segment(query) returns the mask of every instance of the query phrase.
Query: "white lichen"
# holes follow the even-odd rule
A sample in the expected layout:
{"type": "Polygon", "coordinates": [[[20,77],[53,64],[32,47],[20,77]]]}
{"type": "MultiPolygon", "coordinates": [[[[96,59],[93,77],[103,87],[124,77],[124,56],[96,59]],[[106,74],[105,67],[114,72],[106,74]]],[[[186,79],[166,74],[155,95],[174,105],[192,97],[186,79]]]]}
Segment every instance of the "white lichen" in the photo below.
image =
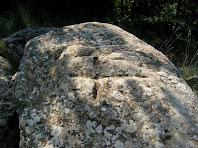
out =
{"type": "Polygon", "coordinates": [[[167,73],[160,71],[162,72],[158,72],[157,74],[164,77],[167,77],[167,73]]]}
{"type": "Polygon", "coordinates": [[[114,145],[115,148],[124,148],[124,144],[118,140],[117,140],[114,145]]]}
{"type": "Polygon", "coordinates": [[[106,112],[107,110],[107,108],[103,107],[102,106],[101,111],[106,112]]]}
{"type": "Polygon", "coordinates": [[[198,141],[198,136],[196,135],[194,135],[193,138],[194,140],[198,141]]]}
{"type": "Polygon", "coordinates": [[[35,123],[32,119],[28,119],[30,120],[27,120],[27,122],[29,126],[33,126],[35,123]]]}
{"type": "Polygon", "coordinates": [[[138,48],[135,50],[139,52],[143,50],[138,48]]]}
{"type": "Polygon", "coordinates": [[[125,96],[122,95],[120,91],[115,91],[110,95],[113,97],[118,100],[121,100],[122,101],[126,99],[125,96]]]}
{"type": "Polygon", "coordinates": [[[111,137],[111,140],[114,141],[120,136],[117,132],[116,134],[111,137]]]}
{"type": "Polygon", "coordinates": [[[130,119],[130,124],[123,123],[121,126],[121,127],[125,132],[134,133],[137,129],[136,123],[131,120],[130,119]]]}
{"type": "Polygon", "coordinates": [[[32,134],[30,133],[34,132],[34,127],[30,126],[32,127],[28,126],[25,128],[25,132],[28,134],[32,134]]]}
{"type": "Polygon", "coordinates": [[[102,125],[100,125],[95,128],[95,129],[98,134],[101,134],[103,130],[103,129],[102,125]]]}
{"type": "Polygon", "coordinates": [[[69,93],[68,95],[68,99],[71,100],[75,101],[76,98],[74,94],[73,93],[69,93]]]}

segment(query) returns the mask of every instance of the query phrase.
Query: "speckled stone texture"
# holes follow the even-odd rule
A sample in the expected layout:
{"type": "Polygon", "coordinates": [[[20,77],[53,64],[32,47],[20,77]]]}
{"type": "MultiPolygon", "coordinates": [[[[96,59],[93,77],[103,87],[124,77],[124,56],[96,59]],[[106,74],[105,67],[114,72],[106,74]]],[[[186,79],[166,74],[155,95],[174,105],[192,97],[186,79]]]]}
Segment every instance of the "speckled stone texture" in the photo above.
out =
{"type": "Polygon", "coordinates": [[[0,57],[0,77],[7,75],[11,75],[13,70],[12,66],[9,62],[8,60],[1,56],[0,57]]]}
{"type": "Polygon", "coordinates": [[[6,37],[1,39],[0,41],[1,41],[6,44],[6,45],[8,49],[7,49],[9,56],[5,58],[7,58],[14,69],[14,73],[16,72],[20,63],[19,63],[21,59],[23,56],[24,52],[24,48],[27,42],[33,38],[38,36],[43,35],[51,30],[55,29],[52,27],[47,27],[43,28],[31,28],[18,31],[6,37]]]}
{"type": "Polygon", "coordinates": [[[24,53],[24,48],[26,43],[31,39],[37,36],[42,35],[54,29],[55,28],[30,28],[32,29],[27,29],[21,30],[8,36],[4,38],[0,39],[0,44],[5,46],[1,46],[0,59],[0,148],[17,148],[19,143],[19,135],[20,137],[19,129],[18,116],[16,113],[16,104],[14,104],[18,101],[13,97],[12,84],[15,84],[14,79],[12,79],[12,75],[17,71],[19,64],[20,61],[24,53]]]}
{"type": "Polygon", "coordinates": [[[26,45],[24,56],[21,61],[18,73],[16,75],[15,86],[13,90],[20,122],[20,147],[58,148],[103,148],[107,147],[118,148],[165,148],[194,148],[198,147],[198,99],[187,84],[180,76],[174,65],[160,52],[131,34],[116,26],[108,24],[93,22],[74,25],[56,29],[29,41],[26,45]]]}
{"type": "Polygon", "coordinates": [[[33,38],[44,34],[55,28],[52,27],[48,27],[43,28],[31,28],[18,31],[6,37],[1,39],[3,41],[8,45],[8,47],[20,57],[22,57],[24,53],[24,49],[25,45],[29,40],[33,38]]]}

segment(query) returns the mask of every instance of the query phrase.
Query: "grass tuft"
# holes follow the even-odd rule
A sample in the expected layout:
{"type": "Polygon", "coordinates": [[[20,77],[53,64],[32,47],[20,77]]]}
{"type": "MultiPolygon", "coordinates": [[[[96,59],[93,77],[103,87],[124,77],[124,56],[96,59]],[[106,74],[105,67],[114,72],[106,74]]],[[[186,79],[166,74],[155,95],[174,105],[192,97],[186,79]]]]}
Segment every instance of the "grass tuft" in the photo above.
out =
{"type": "MultiPolygon", "coordinates": [[[[189,66],[182,66],[180,69],[180,73],[185,80],[187,80],[192,77],[196,75],[198,75],[198,61],[196,61],[193,65],[189,66]]],[[[193,83],[195,84],[191,85],[191,87],[194,93],[198,96],[198,83],[193,83]]]]}

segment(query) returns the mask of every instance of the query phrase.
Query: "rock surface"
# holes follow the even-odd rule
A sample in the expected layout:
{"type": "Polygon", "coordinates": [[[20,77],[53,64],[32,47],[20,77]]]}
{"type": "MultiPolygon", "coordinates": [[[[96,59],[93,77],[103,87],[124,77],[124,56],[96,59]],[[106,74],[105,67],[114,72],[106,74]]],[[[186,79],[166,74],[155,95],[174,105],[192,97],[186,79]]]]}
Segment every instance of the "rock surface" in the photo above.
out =
{"type": "Polygon", "coordinates": [[[23,56],[25,44],[30,40],[35,37],[42,35],[50,31],[51,30],[55,29],[51,27],[48,28],[46,27],[44,28],[31,28],[18,31],[10,35],[9,36],[2,39],[1,40],[5,42],[8,46],[9,48],[15,52],[20,56],[23,56]]]}
{"type": "Polygon", "coordinates": [[[7,75],[8,76],[0,76],[0,148],[14,148],[18,147],[19,143],[20,136],[19,123],[18,116],[16,112],[16,104],[14,104],[15,100],[13,100],[12,93],[12,85],[11,76],[7,75]]]}
{"type": "Polygon", "coordinates": [[[55,28],[49,27],[50,28],[44,27],[46,28],[32,28],[21,30],[12,34],[7,37],[1,39],[0,42],[1,43],[2,41],[5,45],[6,43],[6,54],[2,53],[0,54],[4,54],[4,58],[7,58],[11,64],[14,68],[17,67],[13,70],[17,70],[20,61],[24,53],[24,48],[27,42],[33,38],[44,34],[55,28]]]}
{"type": "Polygon", "coordinates": [[[26,43],[31,39],[37,36],[42,35],[48,32],[54,28],[30,28],[32,29],[27,29],[21,30],[4,38],[0,40],[0,94],[0,148],[13,148],[18,147],[19,139],[20,135],[19,130],[18,118],[16,112],[16,104],[14,104],[17,100],[13,100],[12,93],[12,84],[14,83],[14,79],[12,82],[11,79],[12,75],[17,71],[19,64],[20,61],[24,53],[24,48],[26,43]]]}
{"type": "Polygon", "coordinates": [[[100,23],[94,22],[68,26],[51,31],[44,35],[35,38],[29,41],[26,45],[25,51],[15,81],[13,101],[16,106],[19,117],[20,131],[20,147],[38,147],[49,148],[58,147],[63,148],[90,147],[139,148],[143,147],[160,148],[183,148],[198,147],[198,99],[191,89],[179,75],[174,65],[160,52],[131,34],[114,25],[100,23]]]}
{"type": "Polygon", "coordinates": [[[12,66],[7,59],[6,59],[1,56],[0,57],[0,76],[11,75],[13,70],[13,67],[12,66]]]}

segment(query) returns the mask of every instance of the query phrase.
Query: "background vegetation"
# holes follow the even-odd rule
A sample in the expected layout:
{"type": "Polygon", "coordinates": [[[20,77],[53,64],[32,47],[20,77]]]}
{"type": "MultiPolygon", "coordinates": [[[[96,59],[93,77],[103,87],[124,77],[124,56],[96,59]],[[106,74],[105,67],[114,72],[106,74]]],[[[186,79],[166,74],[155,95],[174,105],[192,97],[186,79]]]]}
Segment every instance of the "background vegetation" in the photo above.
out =
{"type": "Polygon", "coordinates": [[[142,39],[164,53],[176,66],[180,67],[181,72],[186,79],[198,73],[198,62],[197,58],[198,54],[198,6],[198,0],[8,0],[3,2],[0,7],[0,38],[4,37],[18,30],[26,28],[49,26],[57,27],[89,21],[97,21],[111,23],[117,25],[126,30],[134,34],[141,39],[142,39]]]}

